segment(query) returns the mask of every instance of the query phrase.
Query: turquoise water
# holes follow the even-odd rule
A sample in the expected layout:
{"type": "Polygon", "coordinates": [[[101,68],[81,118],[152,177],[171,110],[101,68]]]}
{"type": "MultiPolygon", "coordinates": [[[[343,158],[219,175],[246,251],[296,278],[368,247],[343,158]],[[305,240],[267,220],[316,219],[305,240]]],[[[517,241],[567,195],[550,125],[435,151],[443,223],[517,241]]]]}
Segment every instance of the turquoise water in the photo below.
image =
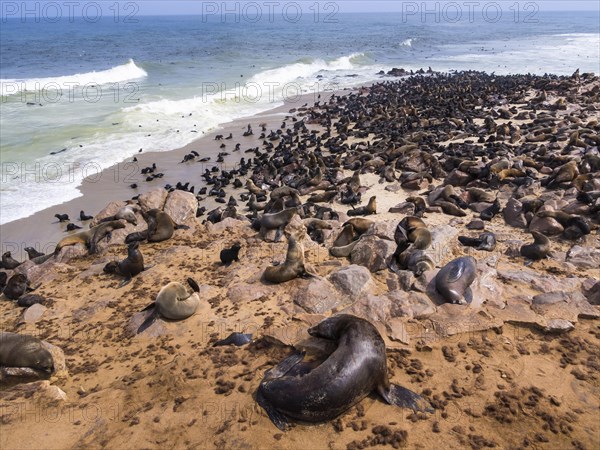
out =
{"type": "Polygon", "coordinates": [[[0,81],[2,97],[0,120],[0,152],[2,175],[0,224],[8,222],[81,195],[77,187],[82,176],[107,167],[143,150],[164,151],[184,146],[222,123],[272,108],[299,94],[341,88],[384,79],[378,72],[396,67],[415,70],[428,67],[441,71],[473,69],[499,73],[545,73],[570,74],[576,69],[599,73],[600,29],[597,15],[586,13],[552,13],[539,11],[533,17],[506,11],[500,21],[483,20],[481,14],[455,22],[390,14],[335,14],[333,24],[306,14],[296,24],[277,15],[274,20],[221,22],[217,16],[205,21],[200,16],[136,17],[137,23],[116,23],[109,16],[93,24],[80,19],[55,23],[4,19],[0,31],[0,81]],[[30,192],[28,204],[21,202],[23,190],[30,192]]]}

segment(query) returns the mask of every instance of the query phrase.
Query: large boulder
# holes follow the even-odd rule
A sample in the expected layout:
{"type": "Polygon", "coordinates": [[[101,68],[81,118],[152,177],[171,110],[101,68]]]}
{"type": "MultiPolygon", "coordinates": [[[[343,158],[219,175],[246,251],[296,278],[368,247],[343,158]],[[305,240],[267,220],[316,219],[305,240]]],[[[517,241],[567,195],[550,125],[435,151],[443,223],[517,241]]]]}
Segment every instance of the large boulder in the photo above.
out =
{"type": "Polygon", "coordinates": [[[342,303],[342,298],[330,282],[323,278],[312,278],[308,280],[301,280],[296,291],[293,295],[293,302],[307,312],[313,314],[322,314],[330,311],[342,303]]]}
{"type": "Polygon", "coordinates": [[[175,223],[182,224],[191,219],[195,219],[196,210],[198,206],[198,202],[194,194],[180,190],[176,190],[170,193],[169,193],[166,199],[163,210],[170,216],[175,223]]]}
{"type": "Polygon", "coordinates": [[[522,210],[523,206],[521,202],[514,198],[510,198],[507,203],[503,211],[503,216],[506,223],[511,226],[519,228],[527,228],[527,221],[524,214],[522,210]]]}
{"type": "Polygon", "coordinates": [[[564,230],[563,226],[555,219],[551,217],[542,217],[534,216],[529,225],[529,231],[536,231],[541,233],[547,236],[552,236],[557,235],[563,232],[564,230]]]}
{"type": "Polygon", "coordinates": [[[352,264],[358,264],[366,267],[372,272],[376,272],[387,268],[396,249],[396,244],[392,241],[381,239],[375,236],[365,236],[355,246],[350,255],[352,264]]]}
{"type": "Polygon", "coordinates": [[[337,289],[353,298],[364,292],[364,291],[374,287],[374,283],[371,277],[370,271],[364,266],[354,264],[343,268],[342,268],[330,274],[328,278],[337,289]]]}
{"type": "Polygon", "coordinates": [[[90,228],[100,223],[101,220],[116,215],[120,208],[121,208],[127,204],[123,201],[111,201],[106,207],[96,214],[89,224],[90,228]]]}
{"type": "Polygon", "coordinates": [[[599,270],[600,266],[600,249],[591,247],[586,247],[575,245],[567,252],[566,261],[575,265],[576,267],[586,269],[594,269],[599,270]]]}
{"type": "Polygon", "coordinates": [[[163,209],[168,193],[163,187],[157,188],[145,193],[140,195],[138,201],[143,211],[147,211],[151,209],[163,209]]]}

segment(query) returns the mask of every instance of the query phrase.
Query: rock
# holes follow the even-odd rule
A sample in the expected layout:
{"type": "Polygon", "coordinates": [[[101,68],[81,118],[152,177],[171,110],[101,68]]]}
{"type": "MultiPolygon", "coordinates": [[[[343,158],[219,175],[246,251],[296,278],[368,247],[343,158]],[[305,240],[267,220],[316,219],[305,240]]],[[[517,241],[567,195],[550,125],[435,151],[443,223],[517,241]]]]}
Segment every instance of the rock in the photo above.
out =
{"type": "Polygon", "coordinates": [[[116,215],[120,208],[121,208],[127,204],[123,201],[111,201],[106,207],[96,214],[89,224],[90,228],[99,224],[101,220],[112,216],[116,215]]]}
{"type": "Polygon", "coordinates": [[[371,272],[375,272],[386,269],[397,247],[394,241],[383,240],[375,236],[365,236],[355,246],[350,255],[352,264],[357,264],[367,267],[371,272]]]}
{"type": "Polygon", "coordinates": [[[587,205],[578,201],[572,201],[562,209],[562,211],[569,214],[582,215],[588,215],[590,212],[590,207],[587,205]]]}
{"type": "Polygon", "coordinates": [[[186,321],[176,322],[169,322],[167,328],[167,322],[160,318],[156,320],[140,334],[138,335],[138,329],[143,322],[153,313],[153,308],[150,309],[133,314],[133,315],[125,327],[128,334],[133,337],[137,335],[145,338],[154,338],[162,336],[176,334],[174,335],[179,335],[183,334],[183,329],[185,329],[181,323],[186,321]]]}
{"type": "Polygon", "coordinates": [[[545,326],[544,330],[553,333],[560,333],[570,331],[574,328],[574,324],[569,321],[562,319],[552,319],[547,322],[546,328],[545,326]]]}
{"type": "Polygon", "coordinates": [[[293,296],[293,302],[299,306],[307,312],[313,314],[322,314],[331,310],[339,305],[342,301],[341,297],[330,282],[322,278],[313,278],[308,280],[300,280],[298,288],[293,296]]]}
{"type": "Polygon", "coordinates": [[[566,292],[580,290],[581,286],[581,280],[577,278],[561,277],[560,278],[547,275],[542,275],[538,272],[521,267],[513,269],[500,269],[497,271],[498,277],[505,281],[522,284],[527,288],[532,288],[541,292],[547,292],[564,291],[566,292]]]}
{"type": "Polygon", "coordinates": [[[28,399],[32,399],[35,403],[42,404],[50,403],[58,401],[62,402],[67,400],[67,396],[66,393],[56,386],[51,385],[48,380],[42,380],[29,383],[17,385],[9,389],[2,391],[2,399],[6,399],[10,397],[12,399],[21,398],[28,399]]]}
{"type": "Polygon", "coordinates": [[[544,293],[537,295],[533,297],[532,302],[535,305],[555,304],[561,302],[567,302],[569,299],[569,294],[561,291],[553,292],[544,293]]]}
{"type": "Polygon", "coordinates": [[[600,281],[590,279],[585,281],[582,287],[583,292],[588,302],[593,305],[600,305],[600,281]]]}
{"type": "Polygon", "coordinates": [[[274,289],[272,287],[262,284],[244,284],[238,284],[230,287],[227,292],[227,297],[232,303],[249,302],[256,300],[271,293],[274,289]]]}
{"type": "Polygon", "coordinates": [[[22,314],[17,324],[32,324],[37,322],[42,316],[46,312],[47,308],[41,304],[37,303],[27,308],[22,314]]]}
{"type": "Polygon", "coordinates": [[[388,220],[384,221],[379,221],[372,223],[364,234],[364,236],[375,236],[381,239],[389,240],[394,242],[394,236],[396,228],[398,224],[398,220],[388,220]]]}
{"type": "Polygon", "coordinates": [[[436,312],[436,307],[426,294],[422,293],[414,292],[405,293],[400,291],[389,292],[388,297],[390,301],[390,315],[393,317],[405,317],[419,319],[425,319],[436,312]]]}
{"type": "Polygon", "coordinates": [[[388,212],[390,213],[394,213],[408,215],[414,215],[415,209],[415,204],[411,202],[403,202],[389,208],[388,212]]]}
{"type": "Polygon", "coordinates": [[[522,203],[513,197],[509,199],[503,211],[504,220],[508,225],[519,228],[527,228],[527,222],[523,213],[522,208],[522,203]]]}
{"type": "Polygon", "coordinates": [[[370,294],[368,294],[361,297],[352,305],[340,311],[340,313],[351,314],[364,318],[372,322],[380,322],[385,323],[390,317],[390,310],[391,300],[386,296],[377,296],[370,294]]]}
{"type": "Polygon", "coordinates": [[[397,318],[392,318],[385,323],[387,332],[389,338],[395,341],[398,341],[404,344],[410,344],[410,338],[406,328],[404,324],[401,319],[397,318]]]}
{"type": "Polygon", "coordinates": [[[55,261],[61,263],[65,263],[72,259],[82,257],[88,255],[88,250],[84,244],[79,243],[74,245],[73,245],[62,248],[57,256],[56,255],[55,261]]]}
{"type": "Polygon", "coordinates": [[[448,175],[444,182],[444,186],[449,184],[453,186],[464,186],[471,181],[471,176],[468,174],[457,169],[453,169],[448,175]]]}
{"type": "MultiPolygon", "coordinates": [[[[399,288],[405,291],[410,291],[412,287],[416,280],[416,278],[413,272],[409,270],[397,270],[397,277],[399,288]]],[[[389,289],[392,290],[394,289],[389,289]]]]}
{"type": "Polygon", "coordinates": [[[470,230],[483,230],[485,226],[485,225],[484,221],[478,219],[474,219],[476,220],[473,220],[466,225],[466,228],[470,230]]]}
{"type": "Polygon", "coordinates": [[[487,265],[485,261],[479,261],[477,265],[477,272],[475,280],[470,287],[472,296],[470,307],[475,308],[480,307],[484,304],[493,306],[500,309],[505,308],[505,298],[503,286],[498,282],[497,271],[493,268],[487,265]]]}
{"type": "MultiPolygon", "coordinates": [[[[163,209],[168,193],[163,187],[157,188],[145,193],[140,195],[138,201],[143,211],[147,211],[151,209],[163,209]]],[[[195,210],[194,215],[195,217],[195,210]]]]}
{"type": "Polygon", "coordinates": [[[457,237],[459,233],[459,230],[449,225],[441,225],[431,228],[431,236],[432,240],[431,247],[426,250],[426,252],[431,258],[438,267],[443,261],[452,257],[452,248],[458,245],[457,237]]]}
{"type": "Polygon", "coordinates": [[[574,245],[567,253],[566,260],[579,268],[590,269],[596,269],[600,268],[600,249],[596,248],[579,246],[580,245],[574,245]]]}
{"type": "Polygon", "coordinates": [[[550,236],[558,235],[564,231],[564,229],[560,223],[555,219],[551,217],[542,217],[534,216],[529,225],[529,231],[537,231],[545,235],[550,236]]]}
{"type": "Polygon", "coordinates": [[[67,375],[67,369],[65,356],[64,352],[61,348],[50,343],[42,340],[42,344],[51,353],[53,361],[54,366],[54,370],[53,377],[59,377],[67,375]]]}
{"type": "Polygon", "coordinates": [[[248,226],[249,223],[245,221],[241,221],[231,217],[229,217],[215,224],[208,222],[206,223],[207,231],[211,234],[219,234],[226,230],[232,230],[232,232],[238,232],[235,230],[244,226],[248,226]]]}
{"type": "Polygon", "coordinates": [[[352,265],[345,267],[330,274],[328,278],[334,286],[345,294],[351,297],[356,297],[367,289],[371,289],[374,287],[374,283],[371,277],[370,271],[364,266],[352,264],[352,265]]]}
{"type": "Polygon", "coordinates": [[[470,209],[475,212],[480,213],[491,206],[492,206],[492,203],[484,202],[474,202],[469,205],[470,209]]]}
{"type": "Polygon", "coordinates": [[[55,261],[51,259],[43,264],[37,265],[32,261],[30,260],[25,261],[16,268],[13,272],[25,275],[29,279],[31,287],[48,282],[56,278],[56,274],[53,268],[55,261]]]}
{"type": "Polygon", "coordinates": [[[194,194],[180,190],[176,190],[169,193],[164,204],[164,210],[172,219],[177,224],[182,224],[191,219],[195,219],[196,211],[198,207],[198,202],[194,194]]]}
{"type": "Polygon", "coordinates": [[[402,187],[399,183],[395,183],[391,184],[388,184],[384,189],[389,192],[396,192],[403,188],[402,187]]]}

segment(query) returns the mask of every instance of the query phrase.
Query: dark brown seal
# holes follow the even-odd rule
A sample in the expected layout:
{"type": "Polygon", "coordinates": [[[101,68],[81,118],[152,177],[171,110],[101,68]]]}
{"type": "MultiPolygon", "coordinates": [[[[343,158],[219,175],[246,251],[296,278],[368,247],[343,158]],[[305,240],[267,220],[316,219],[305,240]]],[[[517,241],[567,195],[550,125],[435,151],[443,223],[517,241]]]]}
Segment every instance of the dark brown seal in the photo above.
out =
{"type": "Polygon", "coordinates": [[[474,280],[476,275],[476,260],[470,256],[466,256],[455,259],[444,266],[436,275],[435,282],[436,289],[448,303],[466,304],[465,293],[474,280]]]}
{"type": "Polygon", "coordinates": [[[139,249],[139,243],[138,241],[128,244],[128,257],[119,262],[113,261],[106,264],[103,270],[107,273],[111,273],[119,275],[125,278],[120,285],[120,287],[124,286],[130,282],[133,276],[135,276],[145,270],[143,256],[139,249]]]}
{"type": "Polygon", "coordinates": [[[536,231],[532,231],[531,233],[534,239],[534,243],[530,244],[523,245],[520,249],[520,254],[525,257],[532,260],[538,260],[546,258],[550,252],[550,240],[546,236],[541,233],[536,231]]]}
{"type": "Polygon", "coordinates": [[[52,356],[49,350],[45,348],[40,340],[32,336],[6,332],[0,332],[0,366],[7,367],[18,367],[31,368],[50,373],[54,370],[54,365],[52,356]]]}
{"type": "Polygon", "coordinates": [[[389,382],[387,370],[385,344],[377,329],[368,321],[351,315],[341,314],[327,319],[307,331],[311,336],[336,341],[338,346],[317,368],[302,362],[303,354],[298,352],[287,358],[274,368],[266,372],[257,392],[257,401],[265,410],[274,424],[283,431],[287,427],[289,418],[307,422],[322,422],[334,419],[359,402],[375,390],[388,404],[420,410],[432,411],[426,401],[419,395],[407,389],[389,382]]]}

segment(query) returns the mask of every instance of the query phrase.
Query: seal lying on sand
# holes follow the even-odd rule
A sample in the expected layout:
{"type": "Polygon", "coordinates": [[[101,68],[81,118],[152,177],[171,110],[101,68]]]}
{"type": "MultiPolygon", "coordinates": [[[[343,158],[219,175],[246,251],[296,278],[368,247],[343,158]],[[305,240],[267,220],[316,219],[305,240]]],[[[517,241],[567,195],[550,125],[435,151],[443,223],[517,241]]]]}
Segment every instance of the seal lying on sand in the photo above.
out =
{"type": "Polygon", "coordinates": [[[474,280],[476,275],[476,260],[470,256],[466,256],[455,259],[444,266],[437,274],[435,280],[435,286],[437,290],[447,302],[462,304],[466,304],[467,302],[464,297],[467,290],[474,280]]]}
{"type": "Polygon", "coordinates": [[[40,340],[32,336],[8,332],[0,332],[0,366],[7,367],[14,367],[31,368],[43,371],[47,373],[52,373],[54,369],[54,365],[52,356],[49,350],[45,348],[40,340]]]}
{"type": "Polygon", "coordinates": [[[168,319],[175,320],[181,320],[186,319],[194,314],[199,304],[200,300],[198,293],[199,291],[199,286],[193,279],[189,278],[186,280],[195,293],[190,294],[184,285],[178,282],[172,282],[163,287],[160,291],[155,301],[146,307],[144,311],[154,307],[152,314],[140,325],[137,332],[138,334],[142,332],[161,316],[168,319]]]}
{"type": "Polygon", "coordinates": [[[306,271],[304,260],[304,250],[302,244],[297,241],[295,237],[290,235],[288,238],[288,248],[285,262],[279,265],[267,267],[263,275],[263,279],[268,282],[277,284],[292,280],[300,276],[308,275],[315,276],[315,275],[306,271]]]}
{"type": "Polygon", "coordinates": [[[267,371],[257,391],[256,399],[260,406],[264,408],[272,422],[283,431],[289,423],[288,418],[309,422],[322,422],[334,419],[375,390],[389,404],[424,411],[432,411],[426,401],[419,395],[407,389],[390,383],[388,377],[384,342],[376,328],[369,321],[350,315],[342,314],[328,318],[307,331],[312,336],[337,341],[337,348],[328,358],[316,367],[302,362],[304,354],[300,353],[293,354],[274,368],[267,371]]]}

